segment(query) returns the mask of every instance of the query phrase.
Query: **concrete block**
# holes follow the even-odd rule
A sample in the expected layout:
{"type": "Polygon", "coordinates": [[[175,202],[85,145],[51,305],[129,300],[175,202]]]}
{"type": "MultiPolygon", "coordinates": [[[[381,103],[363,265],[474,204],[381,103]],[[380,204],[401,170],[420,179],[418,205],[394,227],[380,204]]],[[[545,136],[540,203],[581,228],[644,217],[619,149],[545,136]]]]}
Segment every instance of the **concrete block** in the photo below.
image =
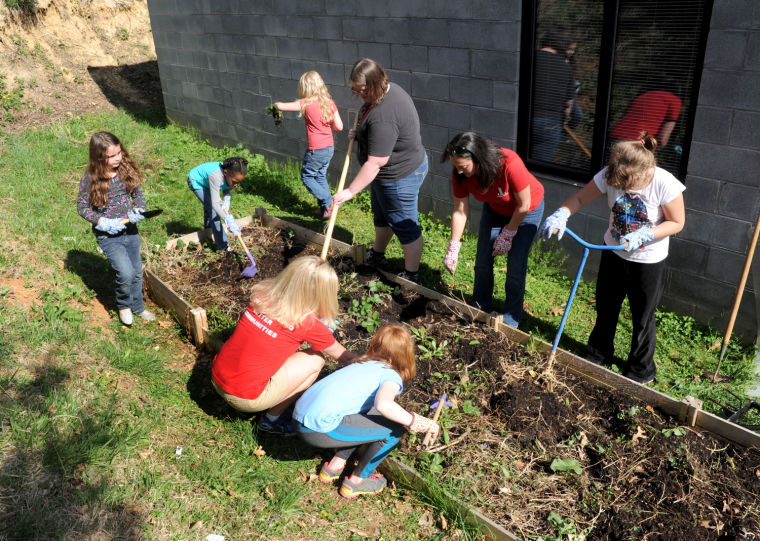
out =
{"type": "Polygon", "coordinates": [[[692,210],[697,210],[710,213],[715,212],[717,199],[721,184],[719,181],[691,175],[687,175],[685,184],[687,188],[683,194],[687,215],[692,210]]]}
{"type": "Polygon", "coordinates": [[[385,2],[377,2],[373,0],[353,0],[357,8],[356,13],[365,17],[386,17],[388,14],[385,2]]]}
{"type": "Polygon", "coordinates": [[[406,70],[385,69],[386,73],[391,81],[401,87],[407,94],[412,95],[412,73],[406,70]]]}
{"type": "Polygon", "coordinates": [[[454,102],[491,108],[493,104],[493,90],[494,84],[492,80],[485,79],[450,77],[450,99],[454,102]]]}
{"type": "Polygon", "coordinates": [[[210,52],[207,55],[208,68],[216,70],[223,73],[229,71],[229,67],[227,63],[227,59],[226,54],[222,53],[214,52],[210,52]]]}
{"type": "Polygon", "coordinates": [[[703,70],[699,94],[699,105],[714,106],[728,108],[733,108],[739,99],[738,95],[742,78],[742,74],[738,72],[728,71],[719,71],[707,68],[703,70]]]}
{"type": "Polygon", "coordinates": [[[515,83],[511,83],[493,82],[493,109],[515,112],[517,111],[518,99],[518,85],[515,83]]]}
{"type": "Polygon", "coordinates": [[[412,93],[413,97],[441,100],[449,100],[449,80],[448,76],[423,73],[412,73],[412,93]]]}
{"type": "Polygon", "coordinates": [[[478,77],[490,78],[496,81],[500,81],[517,82],[518,78],[519,56],[517,53],[509,53],[485,51],[471,51],[471,76],[478,77]]]}
{"type": "Polygon", "coordinates": [[[468,20],[474,18],[473,8],[472,4],[468,2],[449,2],[438,0],[432,0],[430,8],[434,12],[435,17],[444,19],[463,20],[468,20]]]}
{"type": "Polygon", "coordinates": [[[760,150],[760,112],[738,110],[734,112],[734,120],[732,128],[730,141],[731,145],[756,150],[760,150]]]}
{"type": "Polygon", "coordinates": [[[679,234],[679,238],[707,245],[713,244],[713,232],[719,230],[721,218],[713,214],[694,210],[690,210],[687,215],[684,229],[679,234]]]}
{"type": "MultiPolygon", "coordinates": [[[[421,126],[421,133],[422,141],[429,150],[429,160],[437,162],[440,160],[440,152],[446,145],[451,138],[449,136],[449,130],[445,127],[438,126],[422,123],[421,126]]],[[[430,165],[432,171],[432,162],[430,165]]]]}
{"type": "Polygon", "coordinates": [[[252,49],[247,51],[249,53],[254,53],[258,55],[271,56],[275,56],[277,53],[276,40],[274,37],[266,36],[254,36],[246,39],[252,44],[252,49]]]}
{"type": "Polygon", "coordinates": [[[249,69],[249,60],[247,55],[232,53],[227,52],[226,55],[227,60],[228,70],[232,72],[247,72],[249,69]]]}
{"type": "Polygon", "coordinates": [[[696,275],[703,275],[708,257],[709,247],[704,244],[685,240],[679,236],[675,238],[671,238],[669,244],[669,261],[673,264],[677,264],[678,267],[684,269],[690,269],[690,272],[696,275]]]}
{"type": "Polygon", "coordinates": [[[489,137],[505,136],[514,139],[516,132],[516,114],[508,111],[496,111],[489,109],[473,107],[471,111],[472,125],[475,131],[489,137]]]}
{"type": "Polygon", "coordinates": [[[286,2],[273,2],[272,10],[273,13],[285,15],[316,15],[324,12],[324,1],[306,0],[289,0],[286,2]]]}
{"type": "Polygon", "coordinates": [[[354,16],[358,13],[357,9],[357,5],[355,2],[325,1],[325,9],[324,11],[326,15],[343,17],[350,16],[354,16]]]}
{"type": "MultiPolygon", "coordinates": [[[[758,23],[750,32],[748,38],[748,42],[746,52],[745,65],[744,63],[745,68],[756,70],[760,69],[760,28],[760,20],[758,23]]],[[[756,10],[758,14],[758,18],[760,19],[760,6],[758,6],[756,10]]]]}
{"type": "Polygon", "coordinates": [[[706,278],[720,282],[731,284],[738,284],[743,270],[745,259],[744,255],[734,252],[728,251],[713,247],[710,249],[704,274],[706,278]]]}
{"type": "Polygon", "coordinates": [[[439,46],[444,47],[449,46],[450,42],[449,31],[449,22],[444,19],[439,19],[421,18],[419,19],[412,19],[408,22],[409,32],[410,36],[416,44],[420,45],[439,46]]]}
{"type": "Polygon", "coordinates": [[[342,24],[340,18],[335,17],[314,16],[316,17],[312,17],[313,35],[314,39],[319,39],[338,40],[342,38],[342,24]]]}
{"type": "Polygon", "coordinates": [[[328,51],[328,58],[330,62],[352,65],[360,58],[358,55],[357,43],[352,41],[327,41],[328,51]]]}
{"type": "Polygon", "coordinates": [[[752,22],[752,18],[747,15],[752,13],[753,8],[757,3],[753,0],[722,0],[713,4],[711,23],[710,26],[712,32],[716,29],[733,29],[748,28],[752,22]]]}
{"type": "Polygon", "coordinates": [[[671,276],[671,282],[669,286],[669,294],[677,298],[690,299],[695,303],[698,311],[712,310],[713,317],[727,306],[730,308],[735,292],[735,287],[732,287],[727,284],[710,280],[706,278],[700,278],[690,274],[674,272],[671,276]]]}
{"type": "Polygon", "coordinates": [[[738,220],[725,217],[718,217],[717,227],[714,232],[712,246],[713,248],[718,247],[737,252],[745,252],[749,241],[750,223],[742,220],[738,220]]]}
{"type": "Polygon", "coordinates": [[[733,116],[733,111],[725,108],[705,107],[698,107],[697,109],[694,128],[692,134],[692,141],[705,142],[719,144],[728,144],[730,135],[733,116]]]}
{"type": "Polygon", "coordinates": [[[403,70],[428,72],[428,48],[423,46],[416,46],[403,44],[398,44],[392,43],[391,48],[391,68],[398,70],[403,70]]]}
{"type": "Polygon", "coordinates": [[[730,181],[746,185],[757,185],[756,172],[760,170],[760,151],[735,148],[702,143],[694,142],[691,150],[688,169],[690,174],[708,178],[730,181]]]}
{"type": "Polygon", "coordinates": [[[758,198],[758,186],[752,187],[726,183],[721,186],[719,199],[717,201],[717,211],[719,214],[754,223],[757,217],[760,206],[760,198],[758,198]]]}
{"type": "Polygon", "coordinates": [[[450,22],[450,46],[466,49],[478,49],[494,51],[507,51],[514,52],[519,51],[520,30],[519,23],[499,23],[491,21],[472,21],[459,20],[450,22]]]}
{"type": "Polygon", "coordinates": [[[278,56],[282,58],[299,59],[325,60],[328,58],[327,41],[296,38],[288,37],[290,38],[276,38],[278,56]]]}
{"type": "Polygon", "coordinates": [[[405,44],[410,43],[409,22],[405,19],[399,19],[377,18],[372,21],[371,27],[375,41],[393,44],[405,44]]]}
{"type": "Polygon", "coordinates": [[[748,40],[747,31],[723,30],[714,29],[709,32],[707,45],[705,53],[704,64],[707,67],[724,69],[739,68],[744,64],[745,56],[745,52],[748,40]]]}
{"type": "Polygon", "coordinates": [[[371,39],[371,30],[367,28],[368,20],[363,18],[355,18],[342,18],[342,38],[345,40],[355,40],[357,41],[371,39]]]}
{"type": "MultiPolygon", "coordinates": [[[[694,303],[688,300],[683,300],[675,298],[669,295],[666,287],[661,300],[660,306],[665,309],[672,312],[689,317],[695,317],[696,307],[694,303]]],[[[669,273],[666,277],[666,282],[668,279],[669,273]]]]}
{"type": "Polygon", "coordinates": [[[521,15],[522,11],[522,2],[519,0],[501,0],[497,1],[489,0],[472,0],[472,19],[479,19],[503,22],[520,22],[522,19],[521,15]]]}
{"type": "Polygon", "coordinates": [[[284,78],[288,79],[291,77],[290,62],[286,59],[271,57],[265,57],[265,61],[266,67],[265,72],[261,74],[272,77],[284,78]]]}
{"type": "Polygon", "coordinates": [[[428,7],[427,2],[418,0],[386,0],[383,2],[386,12],[382,15],[398,18],[417,18],[430,16],[430,11],[428,7]]]}
{"type": "Polygon", "coordinates": [[[368,42],[366,41],[359,41],[357,44],[358,57],[356,60],[363,58],[370,58],[381,64],[384,68],[384,69],[391,65],[391,61],[390,44],[368,42]]]}
{"type": "Polygon", "coordinates": [[[470,108],[467,106],[445,102],[422,99],[415,99],[415,102],[421,122],[432,125],[438,126],[449,127],[461,131],[467,131],[470,127],[470,108]]]}
{"type": "Polygon", "coordinates": [[[469,50],[460,49],[437,47],[428,47],[428,57],[429,69],[431,73],[465,76],[469,76],[470,70],[469,50]]]}
{"type": "Polygon", "coordinates": [[[304,38],[310,39],[314,38],[314,26],[312,17],[296,16],[287,16],[287,37],[304,38]]]}
{"type": "Polygon", "coordinates": [[[252,55],[248,57],[248,74],[239,74],[242,76],[249,74],[253,74],[257,76],[261,76],[265,77],[269,76],[268,71],[268,60],[275,57],[265,56],[252,55]]]}
{"type": "MultiPolygon", "coordinates": [[[[261,15],[270,14],[274,12],[274,4],[273,0],[247,0],[243,2],[239,2],[237,8],[240,14],[261,15]]],[[[216,0],[209,0],[213,4],[216,0]]]]}
{"type": "Polygon", "coordinates": [[[272,37],[284,37],[288,35],[288,26],[287,17],[284,17],[276,15],[266,15],[259,17],[259,23],[261,30],[260,34],[272,37]]]}

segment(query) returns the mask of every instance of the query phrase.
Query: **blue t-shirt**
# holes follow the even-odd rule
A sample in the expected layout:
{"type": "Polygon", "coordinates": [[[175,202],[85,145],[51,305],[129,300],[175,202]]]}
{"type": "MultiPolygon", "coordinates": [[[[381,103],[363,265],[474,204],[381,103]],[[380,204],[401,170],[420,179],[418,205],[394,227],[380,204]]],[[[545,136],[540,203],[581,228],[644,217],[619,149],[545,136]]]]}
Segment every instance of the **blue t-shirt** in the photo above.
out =
{"type": "Polygon", "coordinates": [[[377,361],[366,361],[364,362],[351,364],[330,374],[307,389],[296,403],[293,418],[311,430],[324,433],[334,430],[340,423],[344,416],[368,411],[374,406],[376,393],[385,382],[390,381],[400,385],[399,394],[403,388],[403,383],[399,374],[385,364],[377,361]]]}
{"type": "Polygon", "coordinates": [[[225,181],[220,162],[207,162],[194,168],[189,172],[188,177],[192,182],[192,189],[208,189],[208,188],[226,191],[232,189],[225,181]],[[208,179],[213,175],[213,183],[208,179]],[[212,184],[218,184],[214,187],[212,184]]]}

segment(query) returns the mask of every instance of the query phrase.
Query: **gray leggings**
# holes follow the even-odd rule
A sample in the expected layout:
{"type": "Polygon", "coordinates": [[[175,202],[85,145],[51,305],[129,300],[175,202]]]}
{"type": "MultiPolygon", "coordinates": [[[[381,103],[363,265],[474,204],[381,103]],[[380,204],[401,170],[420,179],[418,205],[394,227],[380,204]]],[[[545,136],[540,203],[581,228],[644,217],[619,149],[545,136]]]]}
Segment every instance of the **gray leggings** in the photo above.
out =
{"type": "Polygon", "coordinates": [[[401,425],[382,416],[376,409],[373,408],[367,412],[345,416],[337,427],[331,431],[326,433],[312,431],[296,421],[295,426],[296,430],[303,440],[312,446],[320,448],[336,449],[336,456],[347,460],[359,446],[367,444],[367,448],[360,457],[354,473],[360,477],[365,478],[371,475],[382,461],[398,443],[404,431],[401,425]]]}

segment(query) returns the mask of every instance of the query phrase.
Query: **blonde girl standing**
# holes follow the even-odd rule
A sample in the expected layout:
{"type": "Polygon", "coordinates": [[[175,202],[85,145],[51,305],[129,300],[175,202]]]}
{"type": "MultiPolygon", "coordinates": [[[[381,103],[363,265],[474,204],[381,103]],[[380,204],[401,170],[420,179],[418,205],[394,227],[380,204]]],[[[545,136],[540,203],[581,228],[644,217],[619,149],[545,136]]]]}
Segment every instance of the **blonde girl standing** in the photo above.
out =
{"type": "Polygon", "coordinates": [[[322,219],[329,219],[333,209],[333,199],[326,177],[326,173],[334,152],[334,144],[332,130],[339,131],[343,130],[343,124],[337,108],[328,91],[320,75],[315,71],[308,71],[301,76],[298,86],[299,99],[291,102],[277,102],[273,105],[280,111],[299,111],[299,117],[303,116],[305,121],[307,144],[307,149],[304,156],[301,171],[301,179],[305,186],[317,200],[320,208],[318,212],[322,219]]]}

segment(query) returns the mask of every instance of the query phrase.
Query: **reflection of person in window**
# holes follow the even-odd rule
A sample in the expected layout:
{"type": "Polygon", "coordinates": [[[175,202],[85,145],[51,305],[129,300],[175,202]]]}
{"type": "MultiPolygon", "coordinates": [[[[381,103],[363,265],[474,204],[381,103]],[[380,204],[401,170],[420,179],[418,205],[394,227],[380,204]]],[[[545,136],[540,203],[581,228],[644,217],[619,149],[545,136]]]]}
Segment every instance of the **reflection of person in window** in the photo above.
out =
{"type": "Polygon", "coordinates": [[[631,103],[621,119],[614,125],[610,133],[610,137],[615,140],[634,140],[638,139],[639,134],[645,131],[652,134],[656,134],[656,138],[661,149],[667,145],[679,117],[682,105],[681,99],[673,93],[662,89],[654,89],[637,96],[631,103]]]}
{"type": "Polygon", "coordinates": [[[566,61],[566,52],[570,45],[562,29],[551,29],[542,40],[542,47],[536,54],[535,60],[533,105],[531,129],[530,158],[551,162],[556,148],[560,140],[563,125],[571,111],[574,95],[574,78],[571,66],[566,61]]]}
{"type": "MultiPolygon", "coordinates": [[[[567,126],[574,131],[581,123],[584,117],[584,113],[575,96],[573,96],[570,112],[567,118],[567,126]]],[[[577,51],[577,42],[573,42],[568,45],[566,53],[566,63],[570,66],[573,73],[573,78],[574,94],[577,95],[581,88],[581,84],[575,76],[575,71],[574,67],[575,59],[575,55],[577,51]]]]}

